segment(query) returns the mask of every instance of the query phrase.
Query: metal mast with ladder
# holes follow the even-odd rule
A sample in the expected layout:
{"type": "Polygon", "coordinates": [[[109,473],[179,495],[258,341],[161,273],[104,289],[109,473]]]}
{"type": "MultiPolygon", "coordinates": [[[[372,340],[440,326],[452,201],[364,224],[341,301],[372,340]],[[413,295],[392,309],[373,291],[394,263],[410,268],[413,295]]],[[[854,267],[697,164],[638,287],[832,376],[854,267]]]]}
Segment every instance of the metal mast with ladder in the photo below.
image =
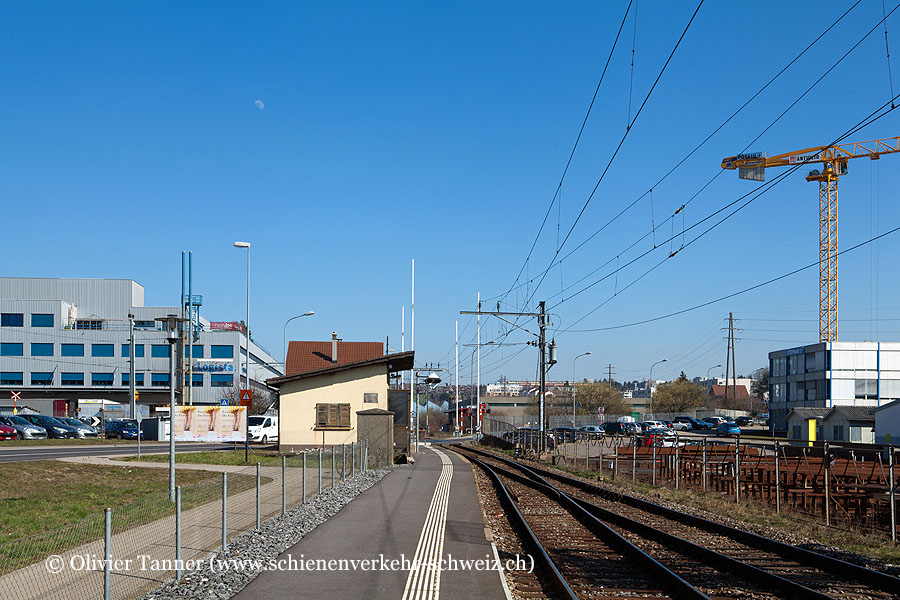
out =
{"type": "Polygon", "coordinates": [[[836,341],[838,332],[838,244],[837,240],[838,228],[837,210],[838,194],[838,178],[848,173],[848,160],[855,158],[867,157],[875,161],[883,155],[900,152],[900,136],[863,142],[814,147],[769,157],[760,152],[742,154],[723,159],[721,167],[730,170],[739,169],[739,178],[765,182],[765,168],[821,163],[823,168],[809,171],[806,180],[819,182],[819,342],[836,341]]]}

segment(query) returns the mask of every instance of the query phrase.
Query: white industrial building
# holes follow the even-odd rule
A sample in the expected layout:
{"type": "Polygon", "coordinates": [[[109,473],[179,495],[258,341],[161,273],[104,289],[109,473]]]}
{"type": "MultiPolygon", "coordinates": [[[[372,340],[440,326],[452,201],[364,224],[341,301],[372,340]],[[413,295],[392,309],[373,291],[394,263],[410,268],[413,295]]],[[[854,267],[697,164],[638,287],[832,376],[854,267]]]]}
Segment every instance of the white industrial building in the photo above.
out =
{"type": "MultiPolygon", "coordinates": [[[[131,279],[57,279],[0,277],[0,413],[10,413],[14,405],[9,392],[17,392],[23,403],[45,414],[85,416],[112,402],[128,405],[129,399],[131,314],[134,320],[135,384],[140,404],[153,409],[169,404],[169,347],[164,329],[155,319],[171,314],[182,315],[181,306],[144,307],[144,288],[131,279]]],[[[249,353],[239,323],[213,323],[195,314],[196,334],[193,343],[186,349],[183,376],[180,361],[176,358],[176,391],[180,400],[185,386],[179,384],[190,376],[190,401],[196,404],[217,404],[240,388],[237,363],[239,356],[241,376],[246,375],[248,354],[251,386],[266,394],[265,380],[283,374],[281,366],[271,355],[251,340],[249,353]]],[[[202,304],[202,296],[191,296],[192,305],[202,304]]],[[[184,346],[176,344],[176,357],[184,346]]]]}
{"type": "Polygon", "coordinates": [[[900,398],[900,343],[884,342],[822,342],[816,344],[783,350],[769,353],[770,371],[769,383],[770,387],[769,402],[770,425],[775,432],[788,432],[786,417],[791,410],[799,407],[818,408],[832,408],[838,406],[854,406],[875,408],[900,398]]]}

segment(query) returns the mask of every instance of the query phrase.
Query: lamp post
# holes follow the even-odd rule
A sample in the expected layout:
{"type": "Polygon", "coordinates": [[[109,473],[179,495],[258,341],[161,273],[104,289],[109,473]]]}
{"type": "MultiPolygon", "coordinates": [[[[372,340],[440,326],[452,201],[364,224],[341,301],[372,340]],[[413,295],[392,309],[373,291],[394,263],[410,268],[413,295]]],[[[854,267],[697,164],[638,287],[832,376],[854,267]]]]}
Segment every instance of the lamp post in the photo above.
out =
{"type": "MultiPolygon", "coordinates": [[[[167,333],[166,340],[169,345],[169,378],[170,396],[169,419],[169,493],[171,502],[175,502],[175,464],[174,455],[175,451],[174,434],[175,377],[174,362],[174,348],[180,337],[178,331],[179,324],[187,320],[170,313],[167,317],[158,317],[155,320],[165,324],[167,333]]],[[[140,436],[140,429],[137,435],[140,436]]]]}
{"type": "MultiPolygon", "coordinates": [[[[247,358],[245,368],[246,368],[245,389],[250,390],[249,364],[250,360],[250,330],[249,325],[250,303],[250,242],[235,241],[233,245],[237,248],[246,248],[247,252],[247,289],[246,312],[245,330],[247,358]]],[[[249,461],[249,417],[250,407],[248,407],[245,429],[245,462],[249,461]]],[[[240,349],[239,347],[238,356],[238,383],[240,384],[240,349]]],[[[239,387],[239,399],[240,397],[240,386],[239,387]]]]}
{"type": "Polygon", "coordinates": [[[292,320],[303,317],[315,315],[315,311],[307,311],[305,313],[291,317],[285,323],[283,329],[283,347],[284,365],[285,375],[286,373],[286,354],[287,350],[286,343],[286,327],[292,320]]]}
{"type": "Polygon", "coordinates": [[[432,385],[431,386],[432,391],[436,385],[441,382],[441,378],[434,372],[432,372],[425,377],[426,389],[425,407],[426,417],[426,428],[425,432],[426,440],[427,442],[427,436],[429,432],[429,419],[428,396],[428,385],[432,385]]]}
{"type": "Polygon", "coordinates": [[[649,386],[649,404],[650,412],[651,417],[653,415],[652,404],[652,393],[653,389],[652,380],[652,371],[655,366],[662,363],[667,362],[667,359],[663,359],[651,365],[648,384],[649,386]]]}
{"type": "Polygon", "coordinates": [[[573,360],[573,388],[572,392],[573,398],[573,413],[572,426],[574,430],[576,423],[576,391],[577,385],[575,371],[575,364],[578,358],[593,354],[589,351],[575,357],[573,360]]]}
{"type": "Polygon", "coordinates": [[[710,377],[710,373],[713,368],[718,368],[722,367],[722,364],[718,364],[708,369],[707,377],[707,381],[709,381],[710,377]]]}

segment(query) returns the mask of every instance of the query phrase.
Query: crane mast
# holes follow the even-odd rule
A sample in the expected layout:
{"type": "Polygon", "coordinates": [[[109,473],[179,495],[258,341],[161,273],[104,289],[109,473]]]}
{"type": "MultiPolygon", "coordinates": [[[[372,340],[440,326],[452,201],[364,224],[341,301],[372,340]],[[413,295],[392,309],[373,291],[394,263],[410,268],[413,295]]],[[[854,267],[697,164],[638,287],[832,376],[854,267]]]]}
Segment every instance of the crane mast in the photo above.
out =
{"type": "Polygon", "coordinates": [[[773,156],[768,156],[760,152],[741,154],[723,159],[721,167],[730,170],[739,169],[739,178],[765,182],[765,169],[775,167],[822,163],[822,169],[812,169],[805,178],[819,183],[819,342],[837,341],[838,331],[838,178],[848,173],[848,160],[856,158],[867,157],[873,160],[880,159],[881,155],[900,152],[900,136],[862,142],[813,147],[773,156]]]}

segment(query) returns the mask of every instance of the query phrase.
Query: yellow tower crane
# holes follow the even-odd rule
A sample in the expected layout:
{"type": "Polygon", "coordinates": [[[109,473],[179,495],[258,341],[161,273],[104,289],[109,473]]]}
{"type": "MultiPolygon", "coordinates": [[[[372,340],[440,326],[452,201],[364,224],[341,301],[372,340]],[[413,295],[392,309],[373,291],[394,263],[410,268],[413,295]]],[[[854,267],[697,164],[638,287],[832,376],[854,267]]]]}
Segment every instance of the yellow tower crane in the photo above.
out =
{"type": "Polygon", "coordinates": [[[822,163],[822,169],[814,169],[808,173],[806,180],[819,182],[819,338],[821,342],[836,341],[838,330],[838,256],[837,229],[838,177],[848,174],[848,161],[853,158],[868,157],[873,160],[879,159],[881,155],[900,152],[900,136],[863,142],[814,147],[769,157],[761,152],[741,154],[723,159],[721,167],[729,170],[739,169],[739,178],[765,182],[765,168],[805,164],[822,163]]]}

